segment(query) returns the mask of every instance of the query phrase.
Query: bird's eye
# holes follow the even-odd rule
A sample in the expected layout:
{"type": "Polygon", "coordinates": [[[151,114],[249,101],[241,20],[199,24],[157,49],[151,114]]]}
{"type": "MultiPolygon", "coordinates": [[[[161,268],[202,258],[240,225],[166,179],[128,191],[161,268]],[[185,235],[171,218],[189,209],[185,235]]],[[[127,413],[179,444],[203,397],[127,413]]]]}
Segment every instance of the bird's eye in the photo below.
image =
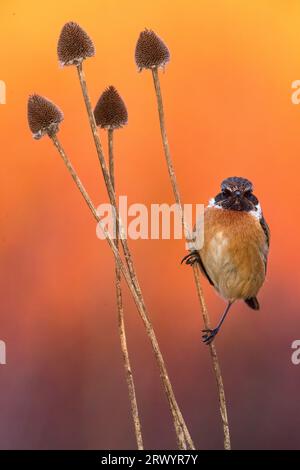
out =
{"type": "Polygon", "coordinates": [[[231,191],[229,189],[225,189],[221,192],[223,192],[224,196],[228,197],[231,196],[231,191]]]}
{"type": "Polygon", "coordinates": [[[247,199],[250,195],[251,196],[252,193],[251,190],[248,190],[244,192],[244,195],[247,199]]]}

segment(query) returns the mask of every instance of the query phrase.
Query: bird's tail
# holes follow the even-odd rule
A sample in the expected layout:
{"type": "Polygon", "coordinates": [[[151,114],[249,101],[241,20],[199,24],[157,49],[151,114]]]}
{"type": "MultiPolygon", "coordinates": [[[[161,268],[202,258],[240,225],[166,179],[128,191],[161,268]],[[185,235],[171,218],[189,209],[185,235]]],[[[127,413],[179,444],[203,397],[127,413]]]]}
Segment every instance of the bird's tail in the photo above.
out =
{"type": "Polygon", "coordinates": [[[256,297],[251,297],[253,298],[249,298],[245,299],[245,303],[251,308],[255,310],[259,310],[260,306],[258,301],[256,297]]]}

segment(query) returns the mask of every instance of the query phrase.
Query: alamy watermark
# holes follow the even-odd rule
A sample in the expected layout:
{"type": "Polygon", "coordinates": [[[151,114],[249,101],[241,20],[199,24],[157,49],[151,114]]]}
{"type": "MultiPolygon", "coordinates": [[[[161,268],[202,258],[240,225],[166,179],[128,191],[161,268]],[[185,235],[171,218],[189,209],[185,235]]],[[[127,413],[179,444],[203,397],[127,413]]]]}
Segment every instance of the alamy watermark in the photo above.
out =
{"type": "MultiPolygon", "coordinates": [[[[203,245],[204,219],[204,204],[184,204],[182,213],[180,206],[176,204],[170,205],[165,203],[159,204],[151,204],[149,208],[144,204],[136,203],[128,205],[127,196],[120,196],[118,201],[119,215],[120,220],[119,224],[120,238],[125,239],[129,238],[133,240],[141,239],[146,240],[150,239],[155,240],[161,239],[165,240],[176,239],[181,239],[186,240],[186,248],[190,250],[197,250],[201,249],[203,245]]],[[[112,239],[116,239],[116,217],[114,207],[110,204],[101,204],[97,209],[97,213],[101,220],[97,227],[96,233],[98,238],[102,240],[105,238],[101,225],[108,231],[112,239]]]]}
{"type": "Polygon", "coordinates": [[[0,365],[5,365],[6,363],[6,343],[2,340],[0,340],[0,365]]]}
{"type": "Polygon", "coordinates": [[[291,360],[294,365],[299,365],[300,363],[300,340],[294,340],[291,346],[292,349],[294,350],[291,356],[291,360]]]}
{"type": "Polygon", "coordinates": [[[6,104],[6,83],[2,80],[0,80],[0,104],[6,104]]]}

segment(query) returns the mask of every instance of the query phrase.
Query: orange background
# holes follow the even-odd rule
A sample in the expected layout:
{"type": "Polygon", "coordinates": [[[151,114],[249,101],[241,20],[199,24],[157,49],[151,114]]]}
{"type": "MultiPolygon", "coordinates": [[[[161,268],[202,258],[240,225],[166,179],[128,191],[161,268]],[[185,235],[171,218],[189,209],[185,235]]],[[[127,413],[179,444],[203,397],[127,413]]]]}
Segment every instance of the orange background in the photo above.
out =
{"type": "MultiPolygon", "coordinates": [[[[7,104],[0,106],[1,170],[0,174],[1,240],[1,315],[0,338],[7,343],[7,366],[0,366],[0,448],[135,448],[116,325],[114,271],[111,253],[104,242],[96,239],[94,222],[49,140],[33,141],[27,126],[26,109],[28,95],[34,91],[55,101],[66,114],[59,136],[96,204],[107,200],[86,116],[75,69],[60,69],[56,58],[56,42],[65,21],[76,20],[93,38],[98,54],[84,64],[93,103],[107,85],[115,85],[127,103],[130,124],[116,135],[117,182],[119,194],[128,194],[129,203],[173,202],[161,145],[152,80],[149,72],[137,73],[133,50],[140,30],[151,27],[165,40],[171,51],[171,61],[161,78],[171,150],[184,203],[204,203],[217,192],[222,178],[238,174],[253,181],[272,234],[268,278],[260,294],[261,310],[255,313],[242,303],[235,306],[216,341],[223,369],[234,448],[299,448],[299,405],[300,366],[291,365],[291,342],[300,338],[299,293],[299,203],[300,107],[291,103],[291,82],[300,78],[300,4],[295,1],[156,1],[146,2],[56,1],[49,2],[1,0],[0,29],[0,78],[7,84],[7,104]]],[[[185,254],[183,241],[131,241],[140,281],[182,410],[198,448],[222,448],[222,439],[216,391],[207,348],[200,341],[202,323],[190,268],[180,266],[180,258],[185,254]]],[[[172,426],[149,345],[131,299],[127,294],[126,320],[146,448],[174,448],[175,442],[172,426]]],[[[225,305],[204,280],[205,291],[213,323],[217,321],[225,305]]]]}

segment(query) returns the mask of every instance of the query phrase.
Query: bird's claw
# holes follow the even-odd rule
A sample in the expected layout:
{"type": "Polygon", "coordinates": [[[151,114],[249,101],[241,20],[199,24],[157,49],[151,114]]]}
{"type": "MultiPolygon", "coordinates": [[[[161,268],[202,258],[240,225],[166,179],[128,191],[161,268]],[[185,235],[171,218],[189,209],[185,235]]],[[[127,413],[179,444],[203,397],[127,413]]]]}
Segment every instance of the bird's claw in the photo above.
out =
{"type": "Polygon", "coordinates": [[[205,329],[201,331],[204,333],[206,333],[202,335],[202,339],[205,344],[208,345],[213,341],[219,330],[220,329],[217,328],[213,329],[205,329]]]}
{"type": "Polygon", "coordinates": [[[188,265],[193,266],[197,261],[199,264],[200,260],[200,256],[198,251],[193,251],[187,255],[182,259],[181,264],[184,263],[188,265]]]}

